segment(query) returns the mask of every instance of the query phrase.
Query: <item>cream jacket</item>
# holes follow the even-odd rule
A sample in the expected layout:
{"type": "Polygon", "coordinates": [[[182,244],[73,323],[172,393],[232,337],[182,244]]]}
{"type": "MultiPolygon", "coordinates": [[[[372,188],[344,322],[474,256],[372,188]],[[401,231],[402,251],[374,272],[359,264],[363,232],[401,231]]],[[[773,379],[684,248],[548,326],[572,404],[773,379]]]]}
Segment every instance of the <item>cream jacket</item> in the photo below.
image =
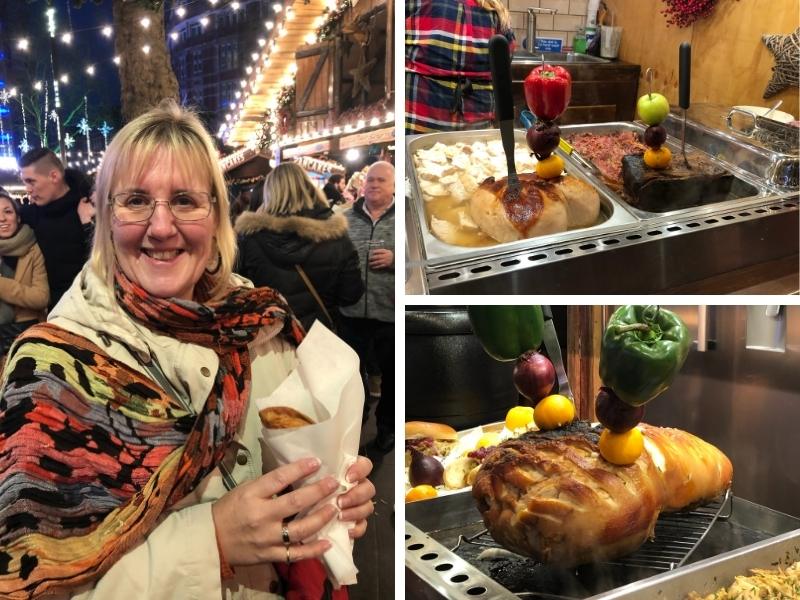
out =
{"type": "MultiPolygon", "coordinates": [[[[277,579],[274,569],[268,564],[236,569],[236,579],[222,584],[214,525],[211,511],[212,503],[227,491],[226,485],[235,485],[262,475],[262,450],[259,433],[261,426],[253,399],[271,394],[295,366],[294,348],[284,340],[259,335],[251,345],[252,369],[252,391],[245,418],[222,464],[204,479],[195,491],[172,509],[144,541],[115,564],[92,588],[59,597],[84,600],[127,599],[172,600],[216,600],[222,598],[250,600],[273,600],[281,597],[267,592],[277,579]]],[[[49,321],[90,340],[105,350],[108,355],[153,378],[141,364],[158,365],[172,386],[199,411],[209,394],[218,366],[218,358],[213,350],[157,334],[132,320],[117,304],[112,290],[86,266],[49,316],[49,321]]],[[[239,285],[251,285],[248,281],[234,276],[239,285]]]]}

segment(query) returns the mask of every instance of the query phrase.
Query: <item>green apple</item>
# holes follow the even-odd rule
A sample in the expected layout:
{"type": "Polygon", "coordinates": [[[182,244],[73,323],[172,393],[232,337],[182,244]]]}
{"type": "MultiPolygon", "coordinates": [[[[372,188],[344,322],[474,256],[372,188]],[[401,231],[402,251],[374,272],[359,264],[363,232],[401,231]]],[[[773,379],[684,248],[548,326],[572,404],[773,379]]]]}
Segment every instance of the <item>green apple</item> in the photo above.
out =
{"type": "Polygon", "coordinates": [[[663,121],[668,115],[670,110],[669,103],[665,97],[657,92],[650,94],[646,94],[640,97],[637,102],[637,111],[640,118],[649,125],[657,125],[663,121]]]}

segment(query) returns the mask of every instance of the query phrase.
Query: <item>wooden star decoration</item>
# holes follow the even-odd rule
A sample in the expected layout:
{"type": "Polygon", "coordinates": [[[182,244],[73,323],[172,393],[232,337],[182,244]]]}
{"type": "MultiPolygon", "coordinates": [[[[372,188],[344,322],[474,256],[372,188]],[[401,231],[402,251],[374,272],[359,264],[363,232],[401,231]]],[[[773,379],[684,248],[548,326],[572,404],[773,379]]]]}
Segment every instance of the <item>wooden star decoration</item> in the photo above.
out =
{"type": "Polygon", "coordinates": [[[367,95],[372,87],[369,80],[369,74],[377,62],[376,57],[366,62],[363,62],[357,67],[349,71],[352,75],[354,79],[352,94],[352,98],[356,98],[361,88],[367,95]]]}
{"type": "Polygon", "coordinates": [[[786,88],[800,85],[800,79],[799,75],[800,69],[800,27],[794,33],[786,35],[765,35],[761,38],[769,51],[774,55],[776,63],[772,70],[773,74],[763,95],[765,99],[771,97],[786,88]]]}

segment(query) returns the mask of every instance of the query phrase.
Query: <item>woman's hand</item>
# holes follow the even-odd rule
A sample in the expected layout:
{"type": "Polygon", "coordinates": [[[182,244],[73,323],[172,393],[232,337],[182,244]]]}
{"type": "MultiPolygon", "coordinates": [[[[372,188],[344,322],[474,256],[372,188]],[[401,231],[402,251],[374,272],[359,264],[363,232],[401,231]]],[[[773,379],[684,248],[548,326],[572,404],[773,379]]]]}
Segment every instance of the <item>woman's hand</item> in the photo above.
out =
{"type": "MultiPolygon", "coordinates": [[[[294,462],[276,469],[227,493],[213,505],[212,512],[219,545],[226,560],[232,566],[287,561],[287,552],[282,537],[283,520],[315,504],[333,493],[340,486],[334,478],[328,477],[278,497],[273,497],[290,485],[317,471],[320,464],[319,459],[311,458],[294,462]]],[[[327,505],[301,519],[291,520],[287,525],[291,542],[290,551],[292,562],[320,556],[332,546],[327,540],[319,540],[306,544],[297,543],[317,533],[324,525],[336,517],[337,508],[327,505]]],[[[359,484],[342,497],[350,498],[357,489],[352,505],[361,503],[374,494],[374,490],[368,495],[359,484]]],[[[367,459],[367,465],[356,463],[347,474],[355,473],[354,481],[360,481],[372,468],[367,459]]],[[[367,518],[363,509],[353,513],[361,519],[367,518]]]]}
{"type": "Polygon", "coordinates": [[[340,520],[355,522],[355,526],[350,530],[350,537],[355,538],[363,536],[366,531],[367,525],[366,519],[374,512],[374,506],[372,500],[376,491],[374,485],[366,478],[372,470],[372,462],[367,458],[359,455],[356,461],[347,472],[346,477],[349,482],[358,483],[354,487],[337,499],[337,504],[341,510],[340,520]]]}

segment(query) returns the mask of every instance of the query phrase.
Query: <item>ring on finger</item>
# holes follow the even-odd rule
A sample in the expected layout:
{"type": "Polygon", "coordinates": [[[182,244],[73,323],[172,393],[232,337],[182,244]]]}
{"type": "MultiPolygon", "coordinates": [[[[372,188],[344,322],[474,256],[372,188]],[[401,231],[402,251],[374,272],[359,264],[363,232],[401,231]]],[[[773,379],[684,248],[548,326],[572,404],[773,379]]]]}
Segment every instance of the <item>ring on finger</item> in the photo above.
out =
{"type": "Polygon", "coordinates": [[[291,543],[290,537],[287,524],[283,522],[281,531],[282,539],[284,545],[287,549],[291,543]]]}
{"type": "Polygon", "coordinates": [[[286,562],[287,564],[291,564],[292,560],[290,552],[291,548],[291,546],[287,544],[285,547],[286,555],[286,562]]]}

